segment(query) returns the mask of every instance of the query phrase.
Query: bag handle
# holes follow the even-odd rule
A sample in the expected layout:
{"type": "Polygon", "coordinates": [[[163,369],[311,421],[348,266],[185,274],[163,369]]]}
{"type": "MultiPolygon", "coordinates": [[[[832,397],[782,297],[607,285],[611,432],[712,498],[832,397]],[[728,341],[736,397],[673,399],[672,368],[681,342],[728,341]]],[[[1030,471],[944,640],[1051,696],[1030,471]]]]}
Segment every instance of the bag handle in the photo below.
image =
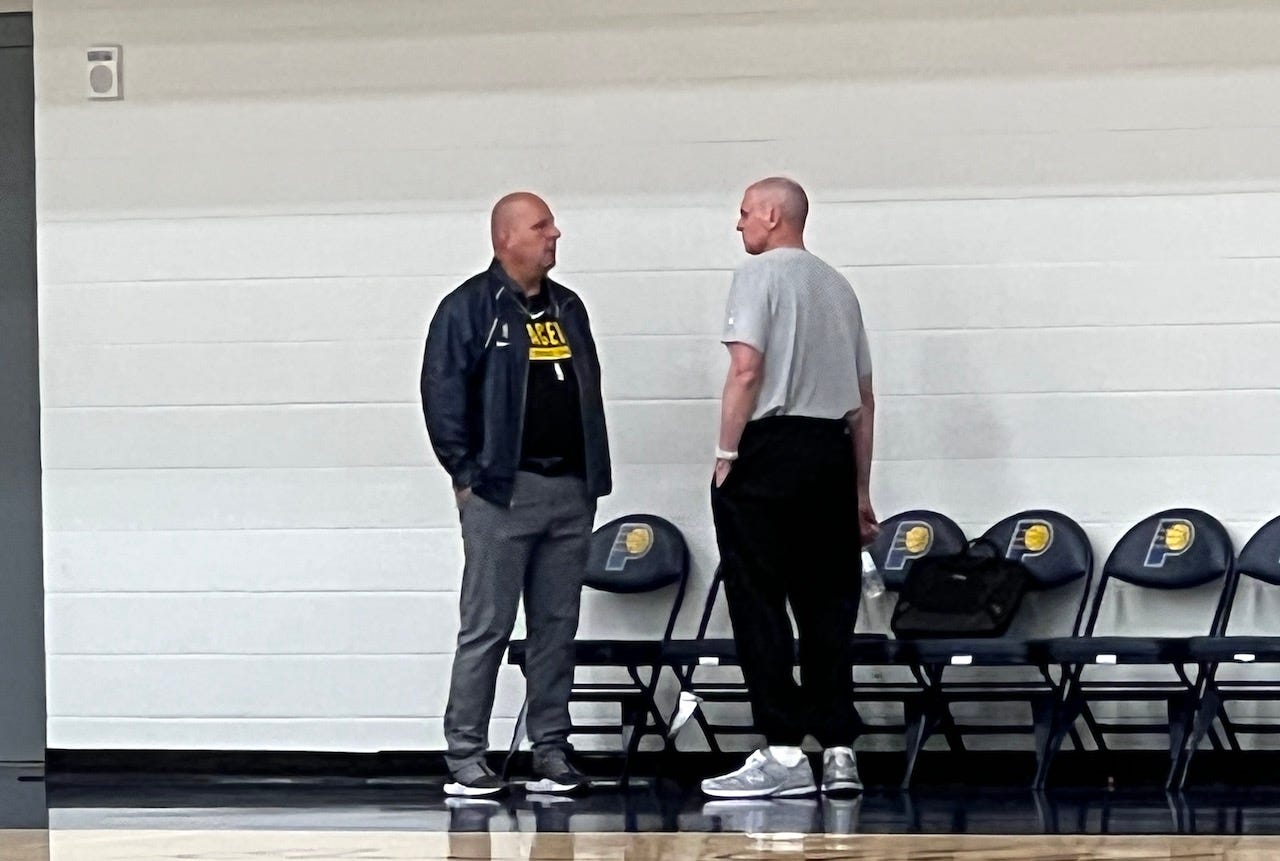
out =
{"type": "Polygon", "coordinates": [[[1005,556],[1000,546],[993,539],[983,536],[969,542],[966,548],[966,554],[972,556],[981,556],[987,558],[998,560],[1005,556]],[[989,552],[980,554],[975,552],[981,548],[986,548],[989,552]]]}

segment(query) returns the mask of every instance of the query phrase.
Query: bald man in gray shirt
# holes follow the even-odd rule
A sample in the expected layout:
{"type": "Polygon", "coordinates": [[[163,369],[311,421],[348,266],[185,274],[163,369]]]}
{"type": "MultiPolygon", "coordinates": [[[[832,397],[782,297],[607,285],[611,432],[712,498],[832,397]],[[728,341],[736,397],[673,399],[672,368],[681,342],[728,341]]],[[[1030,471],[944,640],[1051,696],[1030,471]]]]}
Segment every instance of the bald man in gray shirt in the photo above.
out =
{"type": "Polygon", "coordinates": [[[731,798],[802,795],[819,790],[800,744],[810,734],[824,747],[822,791],[835,794],[861,791],[852,745],[860,724],[853,706],[851,640],[860,594],[860,542],[869,542],[879,530],[870,500],[874,402],[870,356],[858,298],[844,276],[805,249],[803,234],[809,203],[802,187],[788,179],[770,178],[751,185],[744,195],[737,227],[750,258],[734,273],[722,337],[730,352],[731,365],[724,389],[711,499],[725,588],[739,656],[756,726],[768,741],[739,770],[701,782],[706,795],[731,798]],[[793,673],[794,642],[787,604],[798,628],[801,681],[797,686],[793,673]]]}

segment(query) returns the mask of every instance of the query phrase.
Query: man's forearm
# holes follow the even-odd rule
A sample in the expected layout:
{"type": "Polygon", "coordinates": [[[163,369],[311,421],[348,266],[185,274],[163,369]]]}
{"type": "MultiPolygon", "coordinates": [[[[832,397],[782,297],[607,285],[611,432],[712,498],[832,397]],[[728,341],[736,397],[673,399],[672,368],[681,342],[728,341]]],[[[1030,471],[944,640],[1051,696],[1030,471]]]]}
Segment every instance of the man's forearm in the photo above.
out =
{"type": "Polygon", "coordinates": [[[718,444],[721,449],[736,452],[744,429],[754,412],[760,391],[762,379],[758,374],[737,374],[730,370],[723,390],[719,440],[718,444]]]}
{"type": "Polygon", "coordinates": [[[873,401],[865,401],[852,419],[852,434],[855,460],[856,486],[859,494],[863,496],[869,495],[870,477],[873,452],[874,430],[874,414],[875,410],[873,401]]]}

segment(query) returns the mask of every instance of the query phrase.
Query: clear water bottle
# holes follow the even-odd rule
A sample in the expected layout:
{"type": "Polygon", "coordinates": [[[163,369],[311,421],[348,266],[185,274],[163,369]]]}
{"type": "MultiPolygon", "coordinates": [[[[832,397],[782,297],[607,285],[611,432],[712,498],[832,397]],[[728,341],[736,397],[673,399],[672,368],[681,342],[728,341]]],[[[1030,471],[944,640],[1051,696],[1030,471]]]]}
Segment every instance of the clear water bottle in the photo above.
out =
{"type": "Polygon", "coordinates": [[[864,597],[869,600],[877,598],[884,594],[886,587],[884,580],[869,551],[863,550],[862,555],[862,589],[864,597]]]}

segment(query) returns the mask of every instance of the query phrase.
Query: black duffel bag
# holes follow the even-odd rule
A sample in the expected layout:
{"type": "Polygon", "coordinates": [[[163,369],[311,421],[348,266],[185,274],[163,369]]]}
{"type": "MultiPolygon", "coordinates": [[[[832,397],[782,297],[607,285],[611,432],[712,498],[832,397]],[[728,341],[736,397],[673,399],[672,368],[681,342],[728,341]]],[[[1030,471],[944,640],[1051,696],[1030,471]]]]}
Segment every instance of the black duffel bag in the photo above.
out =
{"type": "Polygon", "coordinates": [[[891,628],[898,637],[997,637],[1007,631],[1028,586],[1030,573],[1023,563],[1007,559],[996,543],[980,537],[960,553],[920,558],[914,562],[907,575],[891,620],[891,628]]]}

